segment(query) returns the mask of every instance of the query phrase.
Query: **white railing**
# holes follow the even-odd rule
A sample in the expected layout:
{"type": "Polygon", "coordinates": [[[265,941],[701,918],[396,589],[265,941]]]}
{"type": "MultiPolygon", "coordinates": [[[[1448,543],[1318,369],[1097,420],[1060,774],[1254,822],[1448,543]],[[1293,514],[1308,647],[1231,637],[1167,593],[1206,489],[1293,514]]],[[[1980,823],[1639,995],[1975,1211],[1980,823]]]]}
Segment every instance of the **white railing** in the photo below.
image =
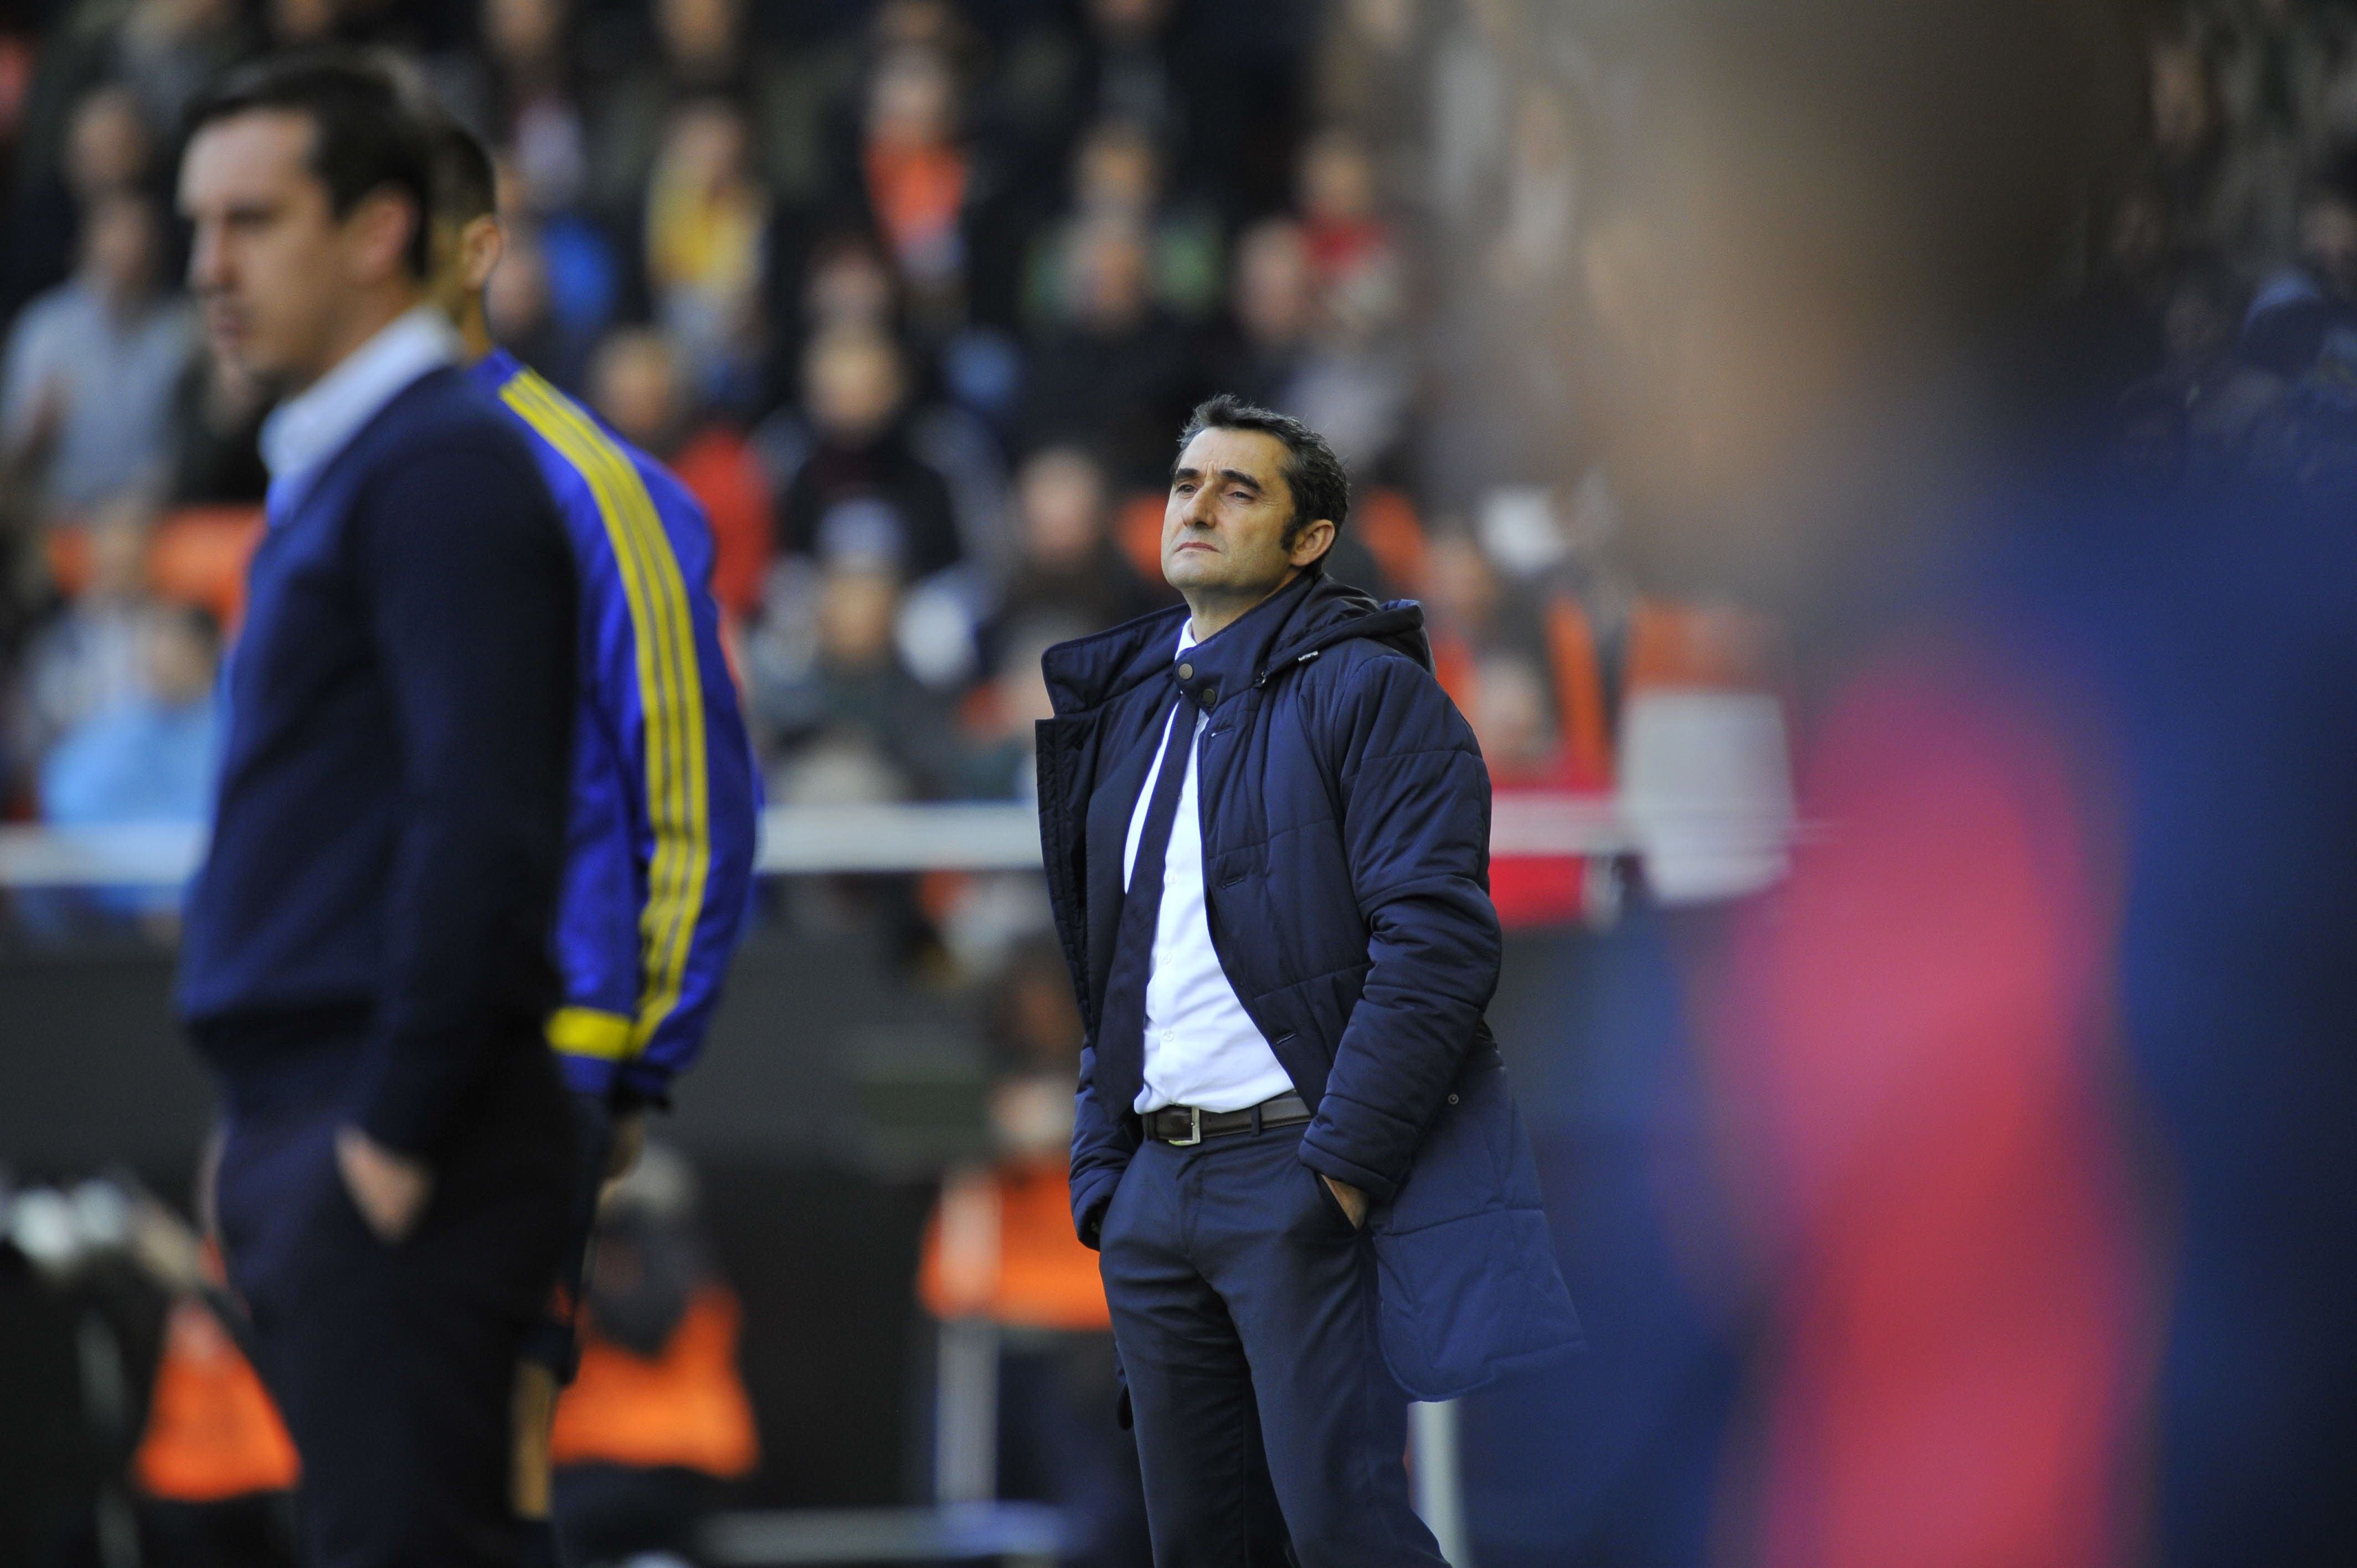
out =
{"type": "MultiPolygon", "coordinates": [[[[1034,808],[1018,802],[772,807],[764,814],[758,869],[762,875],[1024,870],[1040,865],[1039,826],[1034,808]]],[[[1778,813],[1653,808],[1631,810],[1605,798],[1577,795],[1509,794],[1494,803],[1491,845],[1494,855],[1608,855],[1662,853],[1674,841],[1706,842],[1728,853],[1780,857],[1792,835],[1789,819],[1778,813]]],[[[0,825],[0,886],[170,886],[186,880],[202,858],[205,833],[194,826],[156,824],[90,829],[0,825]]]]}

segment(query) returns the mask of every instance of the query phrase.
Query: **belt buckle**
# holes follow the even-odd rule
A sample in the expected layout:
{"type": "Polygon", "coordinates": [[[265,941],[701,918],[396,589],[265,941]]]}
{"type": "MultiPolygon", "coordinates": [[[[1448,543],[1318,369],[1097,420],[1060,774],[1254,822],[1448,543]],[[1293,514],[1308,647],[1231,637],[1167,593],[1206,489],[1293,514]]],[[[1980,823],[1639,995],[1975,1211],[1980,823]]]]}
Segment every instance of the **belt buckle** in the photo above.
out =
{"type": "Polygon", "coordinates": [[[1192,1146],[1202,1143],[1201,1120],[1202,1113],[1200,1107],[1187,1107],[1190,1119],[1190,1135],[1184,1138],[1173,1138],[1167,1140],[1172,1146],[1192,1146]]]}

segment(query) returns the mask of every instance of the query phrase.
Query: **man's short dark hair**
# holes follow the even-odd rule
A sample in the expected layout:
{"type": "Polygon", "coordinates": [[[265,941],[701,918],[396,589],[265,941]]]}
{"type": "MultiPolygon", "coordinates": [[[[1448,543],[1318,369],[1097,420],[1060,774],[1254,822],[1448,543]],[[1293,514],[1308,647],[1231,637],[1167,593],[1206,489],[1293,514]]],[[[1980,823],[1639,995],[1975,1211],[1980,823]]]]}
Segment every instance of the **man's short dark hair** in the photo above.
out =
{"type": "Polygon", "coordinates": [[[260,112],[300,113],[310,120],[315,130],[308,167],[327,186],[331,213],[342,219],[367,197],[388,188],[411,199],[416,219],[406,253],[412,271],[421,281],[431,274],[429,217],[433,210],[433,155],[428,136],[401,84],[386,67],[363,53],[325,48],[272,58],[234,70],[200,96],[188,112],[183,145],[206,126],[242,114],[260,112]]]}
{"type": "Polygon", "coordinates": [[[1349,484],[1344,467],[1326,439],[1301,421],[1247,403],[1232,394],[1222,393],[1203,402],[1193,412],[1178,443],[1181,453],[1206,428],[1257,431],[1277,439],[1288,452],[1282,472],[1295,504],[1282,540],[1288,549],[1309,523],[1321,519],[1332,522],[1338,533],[1346,521],[1349,503],[1349,484]]]}
{"type": "Polygon", "coordinates": [[[491,156],[482,139],[456,117],[435,110],[429,113],[428,126],[433,152],[435,220],[463,225],[497,212],[496,169],[491,156]]]}

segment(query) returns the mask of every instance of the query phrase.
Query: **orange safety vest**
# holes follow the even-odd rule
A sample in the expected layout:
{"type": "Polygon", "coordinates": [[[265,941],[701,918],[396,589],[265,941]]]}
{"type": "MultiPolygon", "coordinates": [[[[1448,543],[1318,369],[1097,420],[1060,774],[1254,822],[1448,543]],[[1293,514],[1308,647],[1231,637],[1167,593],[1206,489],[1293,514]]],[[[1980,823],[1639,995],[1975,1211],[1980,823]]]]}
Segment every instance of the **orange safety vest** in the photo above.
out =
{"type": "Polygon", "coordinates": [[[729,1480],[750,1473],[759,1458],[754,1417],[737,1362],[741,1310],[734,1293],[723,1284],[709,1283],[696,1291],[670,1338],[653,1359],[640,1357],[597,1334],[594,1318],[585,1312],[579,1371],[557,1402],[551,1438],[551,1459],[555,1465],[606,1464],[639,1468],[679,1467],[729,1480]]]}
{"type": "Polygon", "coordinates": [[[1066,1331],[1103,1331],[1111,1326],[1095,1253],[1080,1243],[1072,1226],[1068,1170],[1062,1160],[1017,1161],[949,1183],[928,1224],[918,1282],[920,1299],[936,1318],[981,1316],[1000,1324],[1066,1331]]]}
{"type": "Polygon", "coordinates": [[[193,1296],[175,1301],[168,1315],[146,1427],[134,1460],[134,1476],[146,1496],[170,1501],[201,1503],[294,1487],[300,1470],[296,1453],[278,1412],[252,1366],[210,1308],[193,1296]]]}

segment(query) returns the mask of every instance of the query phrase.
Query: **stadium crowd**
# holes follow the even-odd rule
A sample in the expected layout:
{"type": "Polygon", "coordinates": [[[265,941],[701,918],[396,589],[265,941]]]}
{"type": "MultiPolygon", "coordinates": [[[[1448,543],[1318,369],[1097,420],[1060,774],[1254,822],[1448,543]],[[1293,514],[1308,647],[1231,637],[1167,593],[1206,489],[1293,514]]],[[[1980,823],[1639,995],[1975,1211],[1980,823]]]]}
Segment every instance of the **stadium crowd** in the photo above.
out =
{"type": "MultiPolygon", "coordinates": [[[[64,0],[0,43],[0,135],[8,145],[0,427],[0,778],[8,816],[78,823],[201,817],[215,737],[210,681],[266,478],[253,448],[264,393],[205,360],[183,292],[169,192],[180,108],[212,70],[261,51],[328,38],[388,47],[498,148],[511,242],[490,302],[502,340],[678,470],[712,516],[716,576],[774,801],[1025,797],[1042,647],[1167,601],[1154,552],[1169,441],[1198,397],[1228,389],[1307,419],[1347,456],[1358,497],[1337,570],[1428,604],[1449,679],[1503,781],[1581,782],[1579,675],[1548,634],[1550,602],[1580,604],[1608,670],[1620,661],[1646,532],[1611,483],[1615,348],[1642,334],[1659,241],[1623,208],[1645,137],[1642,65],[1617,49],[1611,19],[1519,0],[909,0],[753,7],[738,0],[512,0],[395,5],[373,0],[64,0]]],[[[2357,12],[2293,0],[2217,0],[2149,23],[2147,149],[2137,178],[2093,200],[2081,275],[2057,285],[2076,365],[2095,368],[2130,466],[2253,470],[2307,484],[2357,473],[2357,12]]]]}

